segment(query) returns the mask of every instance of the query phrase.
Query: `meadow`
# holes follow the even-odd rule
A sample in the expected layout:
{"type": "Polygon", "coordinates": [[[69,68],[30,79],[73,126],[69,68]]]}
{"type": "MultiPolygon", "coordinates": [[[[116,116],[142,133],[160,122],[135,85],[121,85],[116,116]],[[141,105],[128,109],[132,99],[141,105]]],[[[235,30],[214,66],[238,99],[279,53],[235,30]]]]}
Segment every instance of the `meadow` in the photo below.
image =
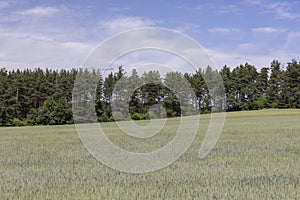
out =
{"type": "MultiPolygon", "coordinates": [[[[209,122],[209,115],[201,115],[200,128],[193,143],[185,154],[166,168],[152,172],[140,174],[133,174],[121,172],[110,168],[95,159],[84,147],[77,133],[74,125],[56,126],[14,127],[0,128],[0,199],[300,199],[300,110],[259,110],[227,113],[224,129],[215,148],[203,159],[198,158],[199,150],[209,122]]],[[[132,138],[120,133],[117,126],[113,123],[103,123],[102,127],[110,140],[120,147],[130,151],[143,152],[152,151],[165,145],[176,133],[178,126],[179,118],[168,119],[160,134],[147,139],[132,138]]],[[[148,123],[147,121],[138,121],[142,125],[148,123]]]]}

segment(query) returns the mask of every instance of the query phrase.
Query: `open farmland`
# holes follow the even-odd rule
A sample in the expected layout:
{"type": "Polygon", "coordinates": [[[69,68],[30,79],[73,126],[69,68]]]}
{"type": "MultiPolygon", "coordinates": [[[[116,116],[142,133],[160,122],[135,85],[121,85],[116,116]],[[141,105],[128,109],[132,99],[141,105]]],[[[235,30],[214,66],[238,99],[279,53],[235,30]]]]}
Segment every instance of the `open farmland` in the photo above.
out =
{"type": "MultiPolygon", "coordinates": [[[[0,199],[300,199],[300,110],[263,110],[261,111],[252,111],[227,113],[225,125],[221,136],[217,144],[210,154],[203,159],[198,159],[198,153],[209,122],[209,115],[201,115],[201,126],[195,140],[186,153],[175,162],[162,170],[143,174],[135,174],[123,173],[107,167],[95,159],[83,146],[73,125],[63,126],[45,126],[10,128],[0,128],[0,199]]],[[[168,119],[161,133],[149,139],[134,139],[122,134],[114,123],[102,123],[103,128],[113,143],[129,151],[146,152],[152,151],[165,145],[175,134],[178,127],[179,118],[168,119]]],[[[140,121],[136,123],[144,124],[148,121],[140,121]]]]}

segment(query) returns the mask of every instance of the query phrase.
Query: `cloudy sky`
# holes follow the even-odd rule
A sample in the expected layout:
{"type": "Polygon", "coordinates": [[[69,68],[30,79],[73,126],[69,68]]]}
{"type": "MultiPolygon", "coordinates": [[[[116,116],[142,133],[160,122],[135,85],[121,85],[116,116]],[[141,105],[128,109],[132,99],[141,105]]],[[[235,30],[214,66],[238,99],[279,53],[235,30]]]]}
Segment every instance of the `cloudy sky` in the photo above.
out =
{"type": "Polygon", "coordinates": [[[0,0],[0,66],[7,69],[20,68],[34,68],[39,67],[64,68],[78,67],[98,44],[113,35],[131,29],[141,27],[157,27],[173,29],[185,34],[193,39],[203,46],[216,65],[220,67],[226,64],[231,67],[247,62],[253,64],[257,67],[269,66],[273,59],[277,59],[284,64],[293,59],[300,60],[300,0],[243,0],[239,1],[219,0],[206,0],[198,1],[192,0],[181,1],[169,0],[161,1],[155,0],[151,1],[131,0],[124,1],[120,0],[110,1],[106,0],[92,1],[82,1],[78,0],[68,1],[52,0],[36,1],[0,0]]]}

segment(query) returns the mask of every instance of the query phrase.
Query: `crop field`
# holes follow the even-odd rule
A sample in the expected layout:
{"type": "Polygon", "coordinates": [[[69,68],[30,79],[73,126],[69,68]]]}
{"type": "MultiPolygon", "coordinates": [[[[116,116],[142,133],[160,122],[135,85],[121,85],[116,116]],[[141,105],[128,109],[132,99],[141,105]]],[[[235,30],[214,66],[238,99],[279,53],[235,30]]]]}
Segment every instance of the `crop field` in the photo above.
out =
{"type": "MultiPolygon", "coordinates": [[[[300,110],[263,110],[259,111],[236,112],[228,113],[222,133],[215,148],[203,160],[198,157],[199,150],[210,121],[209,115],[201,115],[200,128],[192,145],[179,159],[164,169],[152,172],[139,174],[124,173],[108,167],[97,160],[86,150],[77,133],[74,125],[57,126],[14,127],[0,128],[0,199],[300,199],[300,110]]],[[[149,152],[162,147],[173,138],[177,131],[180,118],[167,119],[165,126],[160,133],[150,138],[144,139],[133,138],[121,133],[115,123],[105,123],[101,124],[108,138],[116,145],[129,151],[140,152],[149,152]]],[[[138,121],[141,125],[149,123],[146,121],[138,121]]]]}

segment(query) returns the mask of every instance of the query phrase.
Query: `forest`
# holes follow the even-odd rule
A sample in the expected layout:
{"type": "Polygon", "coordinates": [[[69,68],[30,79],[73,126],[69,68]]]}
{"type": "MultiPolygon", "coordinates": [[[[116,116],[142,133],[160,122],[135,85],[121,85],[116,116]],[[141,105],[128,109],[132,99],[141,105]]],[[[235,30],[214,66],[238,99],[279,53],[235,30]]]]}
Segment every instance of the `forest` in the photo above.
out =
{"type": "MultiPolygon", "coordinates": [[[[99,122],[105,122],[117,120],[112,114],[111,104],[117,99],[113,96],[113,91],[116,84],[122,77],[140,86],[131,94],[128,107],[131,119],[136,120],[148,119],[152,117],[149,108],[154,105],[159,104],[164,108],[166,117],[177,117],[183,115],[177,94],[170,89],[172,85],[172,81],[183,79],[187,80],[193,89],[195,96],[193,100],[193,105],[199,114],[211,112],[212,103],[207,86],[203,78],[204,74],[219,74],[223,79],[227,99],[226,104],[226,111],[258,110],[268,108],[300,108],[300,63],[293,59],[284,66],[277,60],[273,60],[269,67],[263,67],[259,70],[254,66],[248,63],[242,64],[232,69],[226,65],[219,70],[214,70],[209,66],[204,69],[198,68],[194,73],[168,72],[163,76],[157,71],[150,71],[139,75],[135,69],[130,74],[126,74],[121,65],[116,72],[110,72],[107,76],[103,77],[99,74],[99,80],[95,91],[96,97],[94,102],[96,114],[99,122]],[[157,84],[153,83],[143,85],[141,81],[146,79],[155,80],[157,84]]],[[[0,68],[0,126],[50,125],[55,125],[70,124],[74,123],[72,108],[72,97],[74,82],[78,73],[83,73],[83,70],[78,69],[64,70],[38,69],[13,70],[9,71],[4,68],[0,68]]],[[[195,114],[193,113],[184,113],[184,115],[195,114]]]]}

